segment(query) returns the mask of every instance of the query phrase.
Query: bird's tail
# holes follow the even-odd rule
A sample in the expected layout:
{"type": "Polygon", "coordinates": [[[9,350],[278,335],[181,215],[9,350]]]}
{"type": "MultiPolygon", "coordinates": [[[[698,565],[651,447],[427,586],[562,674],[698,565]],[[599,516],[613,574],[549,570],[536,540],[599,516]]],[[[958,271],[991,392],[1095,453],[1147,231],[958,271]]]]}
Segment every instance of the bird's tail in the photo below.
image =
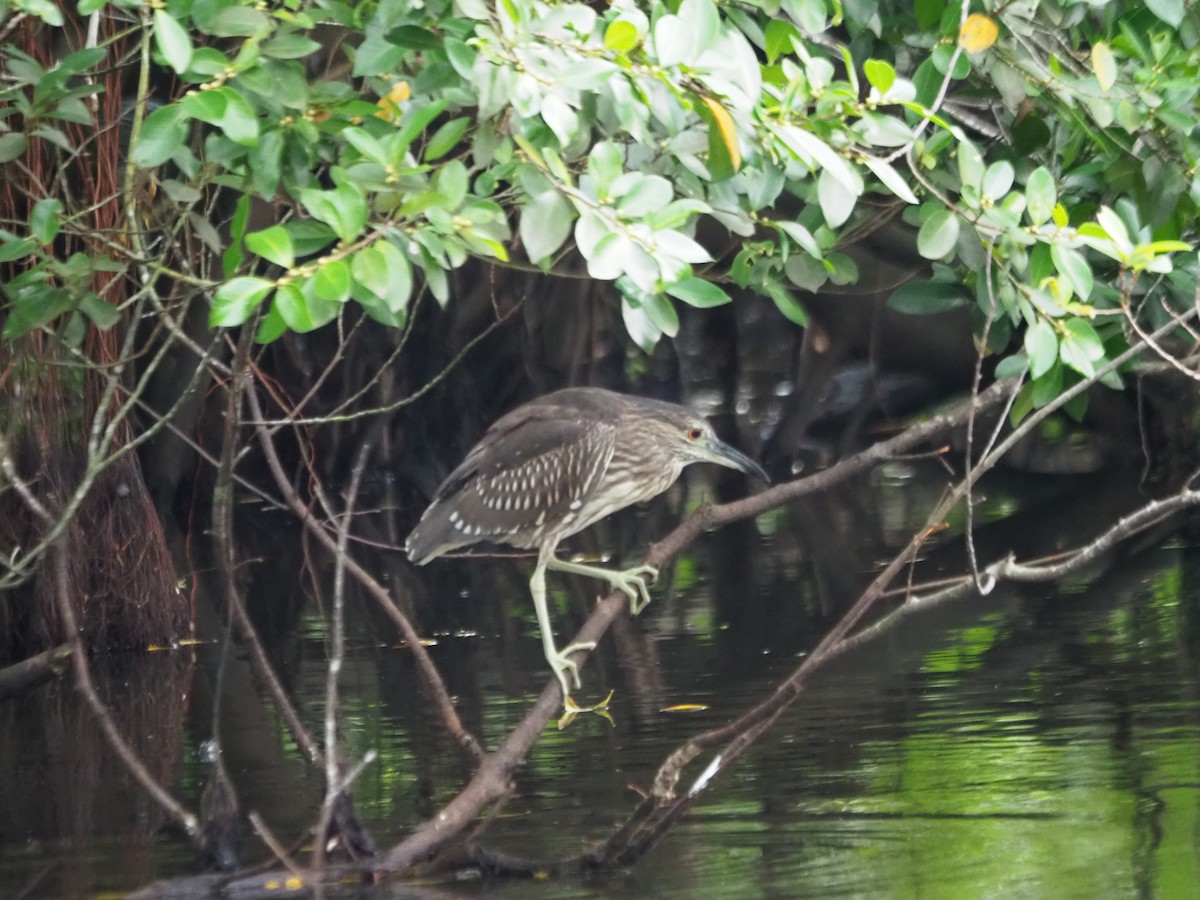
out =
{"type": "Polygon", "coordinates": [[[410,561],[417,565],[423,565],[450,549],[446,542],[446,526],[440,517],[429,515],[435,508],[431,506],[407,538],[405,544],[405,551],[410,561]]]}

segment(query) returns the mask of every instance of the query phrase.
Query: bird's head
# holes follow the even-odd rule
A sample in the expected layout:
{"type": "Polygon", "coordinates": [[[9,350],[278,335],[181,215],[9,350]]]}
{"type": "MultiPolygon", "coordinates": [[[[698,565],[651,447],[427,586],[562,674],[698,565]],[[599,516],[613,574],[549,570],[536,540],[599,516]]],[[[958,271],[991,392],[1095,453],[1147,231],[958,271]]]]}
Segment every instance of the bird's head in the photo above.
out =
{"type": "Polygon", "coordinates": [[[678,461],[680,467],[696,462],[708,462],[739,470],[767,482],[771,480],[760,465],[740,451],[717,437],[711,425],[706,419],[683,407],[674,407],[666,414],[656,415],[653,420],[653,438],[661,447],[668,448],[672,461],[678,461]]]}

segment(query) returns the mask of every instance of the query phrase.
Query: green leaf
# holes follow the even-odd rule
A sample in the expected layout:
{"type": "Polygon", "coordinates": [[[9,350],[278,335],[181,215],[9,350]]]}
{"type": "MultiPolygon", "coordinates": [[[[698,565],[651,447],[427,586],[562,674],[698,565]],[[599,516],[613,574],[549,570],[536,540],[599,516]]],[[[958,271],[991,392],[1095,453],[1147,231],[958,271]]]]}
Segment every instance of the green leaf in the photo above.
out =
{"type": "MultiPolygon", "coordinates": [[[[1111,240],[1116,250],[1126,258],[1132,253],[1133,246],[1124,223],[1118,215],[1110,208],[1103,205],[1096,213],[1097,222],[1111,240]]],[[[1082,226],[1079,232],[1083,233],[1082,226]]]]}
{"type": "Polygon", "coordinates": [[[1093,284],[1093,274],[1090,266],[1082,254],[1061,244],[1056,243],[1051,246],[1051,257],[1058,271],[1070,281],[1076,295],[1085,302],[1091,295],[1093,284]]]}
{"type": "Polygon", "coordinates": [[[351,287],[351,276],[350,267],[342,260],[334,259],[321,266],[311,279],[312,287],[316,297],[330,303],[341,303],[349,298],[351,287]]]}
{"type": "Polygon", "coordinates": [[[277,311],[287,327],[298,333],[308,333],[322,326],[334,318],[341,307],[337,304],[324,300],[317,296],[311,282],[306,284],[304,289],[295,284],[285,285],[276,293],[273,308],[277,311]]]}
{"type": "Polygon", "coordinates": [[[0,242],[0,263],[10,262],[25,258],[36,251],[38,247],[37,241],[27,238],[14,240],[10,234],[6,239],[0,242]]]}
{"type": "Polygon", "coordinates": [[[21,12],[35,16],[47,24],[56,27],[61,27],[64,23],[62,12],[52,0],[24,0],[16,6],[21,12]]]}
{"type": "Polygon", "coordinates": [[[296,260],[291,236],[283,226],[273,226],[266,229],[247,234],[245,238],[245,246],[252,252],[286,269],[291,268],[296,260]]]}
{"type": "Polygon", "coordinates": [[[390,43],[407,49],[424,51],[429,50],[436,50],[442,48],[442,38],[427,29],[413,25],[403,25],[388,31],[385,39],[390,43]]]}
{"type": "Polygon", "coordinates": [[[331,229],[321,222],[302,219],[296,219],[286,223],[283,227],[288,231],[296,257],[301,258],[318,253],[334,241],[335,236],[331,229]]]}
{"type": "Polygon", "coordinates": [[[619,191],[618,183],[613,185],[613,193],[620,198],[617,204],[618,214],[631,218],[641,218],[668,205],[674,197],[674,191],[671,182],[661,176],[655,175],[644,175],[640,173],[628,173],[618,181],[623,182],[627,178],[631,179],[631,185],[627,191],[619,191]]]}
{"type": "Polygon", "coordinates": [[[180,148],[187,137],[188,125],[186,113],[180,105],[172,104],[160,108],[150,113],[143,122],[132,155],[134,163],[143,168],[154,168],[168,161],[180,148]]]}
{"type": "Polygon", "coordinates": [[[405,116],[394,140],[401,153],[408,147],[418,134],[424,131],[435,118],[442,113],[449,103],[448,99],[442,99],[410,110],[405,116]]]}
{"type": "Polygon", "coordinates": [[[643,299],[642,307],[652,322],[663,334],[673,338],[679,333],[679,322],[678,315],[671,302],[663,294],[650,294],[643,299]]]}
{"type": "Polygon", "coordinates": [[[709,213],[713,210],[709,205],[701,200],[690,198],[681,198],[645,217],[645,223],[653,230],[677,229],[692,221],[697,213],[709,213]]]}
{"type": "Polygon", "coordinates": [[[1057,362],[1059,351],[1059,342],[1054,328],[1044,319],[1040,319],[1026,331],[1024,342],[1025,351],[1028,358],[1031,376],[1036,379],[1045,374],[1057,362]]]}
{"type": "Polygon", "coordinates": [[[474,78],[474,65],[476,57],[476,51],[461,40],[447,39],[445,43],[447,58],[458,75],[465,80],[469,81],[474,78]]]}
{"type": "Polygon", "coordinates": [[[107,5],[108,0],[78,0],[77,9],[81,16],[88,16],[95,12],[97,12],[107,5]]]}
{"type": "Polygon", "coordinates": [[[391,161],[389,154],[381,142],[362,128],[356,127],[351,127],[343,130],[340,135],[366,159],[385,167],[389,165],[391,161]]]}
{"type": "Polygon", "coordinates": [[[983,177],[981,187],[981,193],[997,202],[1001,200],[1007,195],[1013,184],[1015,173],[1012,164],[1005,160],[1001,160],[989,165],[983,177]]]}
{"type": "Polygon", "coordinates": [[[884,160],[869,155],[864,158],[864,163],[881,182],[899,198],[910,204],[918,204],[919,200],[909,185],[894,167],[884,160]]]}
{"type": "Polygon", "coordinates": [[[809,230],[797,222],[785,220],[781,220],[771,223],[781,231],[814,259],[823,261],[824,255],[815,238],[809,230]]]}
{"type": "Polygon", "coordinates": [[[951,210],[939,208],[924,222],[918,233],[917,243],[918,251],[922,257],[932,260],[942,259],[954,248],[959,232],[959,220],[951,210]]]}
{"type": "Polygon", "coordinates": [[[275,283],[266,279],[254,277],[237,277],[223,284],[215,292],[209,318],[209,326],[214,327],[227,327],[240,325],[247,321],[263,301],[275,287],[275,283]]]}
{"type": "Polygon", "coordinates": [[[351,260],[351,274],[355,280],[373,294],[379,297],[386,296],[389,280],[388,266],[377,242],[355,253],[351,260]]]}
{"type": "MultiPolygon", "coordinates": [[[[622,306],[622,317],[628,333],[635,344],[647,354],[651,353],[661,337],[661,332],[654,324],[640,302],[632,301],[629,295],[623,289],[622,306]]],[[[627,278],[622,278],[617,281],[619,289],[623,284],[628,282],[632,291],[638,291],[627,278]]]]}
{"type": "Polygon", "coordinates": [[[279,312],[278,307],[278,301],[279,293],[277,292],[275,301],[271,305],[266,313],[261,317],[259,327],[255,336],[255,341],[260,344],[267,344],[277,339],[287,331],[287,324],[279,312]]]}
{"type": "Polygon", "coordinates": [[[621,19],[617,19],[610,23],[605,31],[604,40],[604,45],[606,49],[619,53],[626,53],[634,48],[641,39],[637,28],[632,22],[621,19]]]}
{"type": "Polygon", "coordinates": [[[831,169],[826,168],[821,171],[817,178],[818,200],[826,224],[831,228],[838,228],[848,220],[856,205],[858,194],[849,191],[845,186],[833,173],[831,169]]]}
{"type": "Polygon", "coordinates": [[[968,305],[972,301],[963,285],[950,283],[929,281],[912,281],[898,288],[889,298],[887,302],[888,306],[896,311],[911,315],[926,315],[939,313],[968,305]]]}
{"type": "MultiPolygon", "coordinates": [[[[785,274],[790,282],[808,292],[817,292],[824,286],[829,279],[830,274],[823,260],[816,259],[807,254],[794,254],[789,256],[784,266],[785,274]]],[[[733,272],[735,278],[744,277],[737,275],[736,260],[733,272]]]]}
{"type": "Polygon", "coordinates": [[[1182,23],[1185,11],[1184,0],[1146,0],[1146,5],[1159,19],[1177,29],[1182,23]]]}
{"type": "Polygon", "coordinates": [[[223,274],[226,279],[232,278],[244,260],[244,255],[243,239],[249,218],[251,196],[244,193],[239,199],[236,205],[230,226],[230,242],[222,257],[222,266],[223,274]]]}
{"type": "Polygon", "coordinates": [[[153,16],[155,42],[159,51],[176,73],[181,74],[187,71],[193,52],[193,44],[187,31],[180,25],[178,21],[162,8],[155,10],[153,16]]]}
{"type": "Polygon", "coordinates": [[[672,67],[684,62],[691,62],[692,33],[688,23],[680,16],[668,14],[661,16],[654,26],[654,47],[659,66],[672,67]]]}
{"type": "Polygon", "coordinates": [[[666,292],[670,295],[696,308],[709,308],[726,304],[731,302],[730,296],[719,286],[702,278],[690,277],[681,280],[667,287],[666,292]]]}
{"type": "Polygon", "coordinates": [[[973,187],[980,190],[985,169],[983,158],[976,146],[971,141],[961,141],[958,147],[957,158],[961,184],[965,187],[973,187]]]}
{"type": "Polygon", "coordinates": [[[349,184],[344,184],[335,190],[326,190],[306,189],[299,192],[298,198],[303,207],[316,219],[331,227],[340,240],[347,243],[357,238],[365,226],[367,211],[365,200],[357,187],[349,184]]]}
{"type": "Polygon", "coordinates": [[[1052,401],[1061,393],[1063,378],[1063,366],[1057,362],[1041,377],[1031,380],[1032,392],[1032,401],[1034,408],[1041,408],[1052,401]]]}
{"type": "Polygon", "coordinates": [[[1087,378],[1095,374],[1095,363],[1104,358],[1105,353],[1102,341],[1089,321],[1081,318],[1071,318],[1064,322],[1064,335],[1059,345],[1060,357],[1063,363],[1087,378]]]}
{"type": "Polygon", "coordinates": [[[1192,250],[1192,245],[1182,241],[1174,240],[1159,240],[1147,244],[1140,248],[1153,254],[1160,254],[1176,252],[1186,252],[1192,250]]]}
{"type": "Polygon", "coordinates": [[[107,331],[120,322],[121,314],[117,308],[92,292],[87,292],[80,301],[79,308],[98,329],[107,331]]]}
{"type": "Polygon", "coordinates": [[[796,299],[789,290],[777,283],[769,283],[765,288],[778,309],[788,320],[802,327],[808,325],[808,318],[807,311],[796,299]]]}
{"type": "Polygon", "coordinates": [[[589,154],[587,165],[587,170],[596,182],[596,188],[602,195],[606,195],[610,186],[621,174],[623,170],[623,158],[621,150],[614,143],[607,141],[602,141],[593,146],[589,154]]]}
{"type": "Polygon", "coordinates": [[[687,22],[690,33],[692,59],[697,58],[712,47],[720,32],[721,22],[716,3],[711,0],[683,0],[678,9],[679,17],[687,22]]]}
{"type": "Polygon", "coordinates": [[[1092,45],[1091,54],[1092,67],[1102,91],[1108,91],[1116,81],[1118,69],[1115,58],[1108,44],[1101,40],[1092,45]]]}
{"type": "Polygon", "coordinates": [[[269,200],[273,199],[276,193],[281,175],[281,166],[284,148],[284,138],[281,130],[273,129],[262,134],[257,145],[250,149],[248,156],[249,167],[251,171],[254,190],[263,198],[269,200]]]}
{"type": "Polygon", "coordinates": [[[255,111],[241,94],[229,87],[223,86],[211,90],[197,92],[188,95],[177,105],[189,116],[220,128],[229,139],[242,146],[254,146],[258,139],[258,121],[255,111]]]}
{"type": "Polygon", "coordinates": [[[529,259],[535,263],[555,253],[570,235],[576,215],[574,208],[557,190],[551,189],[539,194],[521,210],[519,233],[529,259]]]}
{"type": "Polygon", "coordinates": [[[1024,375],[1029,365],[1028,357],[1024,352],[1018,352],[1004,358],[996,366],[994,375],[998,379],[1020,377],[1024,375]]]}
{"type": "Polygon", "coordinates": [[[768,64],[773,65],[779,56],[789,54],[793,51],[793,38],[799,38],[799,30],[791,23],[779,18],[772,18],[767,24],[764,34],[764,41],[768,64]]]}
{"type": "Polygon", "coordinates": [[[265,56],[276,59],[299,59],[309,56],[321,48],[321,44],[300,34],[291,33],[278,35],[265,42],[262,46],[262,51],[265,56]]]}
{"type": "Polygon", "coordinates": [[[452,160],[437,169],[434,178],[434,188],[445,196],[446,200],[445,207],[448,211],[455,212],[463,203],[469,190],[469,176],[465,165],[460,160],[452,160]]]}
{"type": "Polygon", "coordinates": [[[1033,409],[1033,382],[1026,382],[1019,390],[1009,413],[1009,422],[1011,427],[1016,428],[1033,409]]]}
{"type": "Polygon", "coordinates": [[[1054,178],[1046,167],[1038,167],[1028,177],[1025,191],[1027,206],[1027,212],[1031,222],[1035,225],[1040,225],[1050,219],[1057,201],[1057,193],[1054,178]]]}
{"type": "MultiPolygon", "coordinates": [[[[259,34],[265,36],[269,28],[269,21],[264,11],[240,6],[227,6],[223,8],[218,4],[202,4],[207,9],[220,9],[217,13],[204,21],[201,30],[216,37],[249,37],[259,34]]],[[[195,4],[193,15],[197,18],[201,4],[195,4]]],[[[202,24],[197,20],[197,26],[202,24]]]]}
{"type": "Polygon", "coordinates": [[[23,155],[27,146],[27,137],[21,132],[8,132],[0,136],[0,163],[6,163],[16,159],[23,155]]]}
{"type": "Polygon", "coordinates": [[[388,311],[396,315],[405,309],[411,296],[413,285],[412,264],[400,249],[390,242],[384,241],[374,245],[378,251],[386,267],[387,277],[386,289],[380,296],[388,311]]]}
{"type": "Polygon", "coordinates": [[[864,73],[869,83],[882,95],[886,94],[895,82],[896,74],[895,69],[887,62],[875,59],[868,59],[864,64],[864,73]]]}
{"type": "Polygon", "coordinates": [[[27,333],[48,323],[60,315],[71,310],[75,304],[69,292],[41,283],[27,281],[14,291],[14,280],[6,285],[6,293],[10,296],[12,304],[5,318],[2,333],[4,338],[11,339],[27,333]]]}
{"type": "Polygon", "coordinates": [[[63,208],[61,201],[54,198],[47,198],[36,203],[30,214],[29,221],[30,236],[43,245],[50,244],[58,234],[61,226],[59,218],[63,208]]]}
{"type": "Polygon", "coordinates": [[[440,127],[429,140],[424,151],[423,158],[425,162],[432,162],[442,157],[454,149],[459,144],[470,125],[472,120],[467,117],[461,117],[449,121],[440,127]]]}
{"type": "Polygon", "coordinates": [[[226,112],[228,91],[223,88],[217,88],[212,90],[189,93],[178,104],[185,114],[195,119],[217,126],[226,112]]]}
{"type": "Polygon", "coordinates": [[[226,109],[218,124],[227,137],[235,143],[244,146],[254,146],[258,140],[259,126],[255,110],[241,94],[231,88],[218,88],[225,94],[226,109]]]}

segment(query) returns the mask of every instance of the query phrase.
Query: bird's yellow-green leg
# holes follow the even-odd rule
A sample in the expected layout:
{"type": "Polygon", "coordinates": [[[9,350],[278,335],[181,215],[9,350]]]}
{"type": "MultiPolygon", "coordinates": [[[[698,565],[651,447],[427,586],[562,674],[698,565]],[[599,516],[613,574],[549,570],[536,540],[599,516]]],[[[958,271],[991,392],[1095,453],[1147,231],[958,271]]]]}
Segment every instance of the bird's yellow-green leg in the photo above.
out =
{"type": "Polygon", "coordinates": [[[647,565],[636,566],[625,570],[613,570],[600,567],[565,561],[552,557],[548,562],[548,567],[555,570],[591,577],[608,582],[612,588],[621,590],[629,597],[631,615],[637,616],[650,602],[647,584],[647,577],[652,582],[658,577],[658,571],[655,567],[647,565]]]}
{"type": "Polygon", "coordinates": [[[540,628],[546,659],[560,683],[562,689],[565,714],[570,714],[574,706],[577,713],[579,709],[570,699],[571,686],[567,676],[569,671],[576,688],[582,687],[577,663],[569,658],[570,654],[580,650],[589,651],[595,648],[595,642],[582,642],[571,644],[561,650],[555,647],[546,599],[545,572],[547,567],[546,558],[549,554],[540,554],[538,563],[531,578],[530,587],[540,628]]]}

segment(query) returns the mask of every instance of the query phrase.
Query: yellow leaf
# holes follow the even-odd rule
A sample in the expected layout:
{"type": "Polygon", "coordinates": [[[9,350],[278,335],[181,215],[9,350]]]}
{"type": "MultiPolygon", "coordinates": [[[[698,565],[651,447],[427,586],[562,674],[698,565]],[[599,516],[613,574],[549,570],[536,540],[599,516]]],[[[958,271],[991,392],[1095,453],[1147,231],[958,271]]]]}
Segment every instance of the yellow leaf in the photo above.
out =
{"type": "Polygon", "coordinates": [[[717,127],[722,141],[728,153],[733,170],[737,171],[740,167],[742,161],[733,120],[730,114],[720,102],[710,96],[702,96],[701,98],[712,115],[713,121],[717,127]]]}
{"type": "Polygon", "coordinates": [[[300,877],[292,876],[286,880],[285,885],[289,890],[297,890],[304,886],[304,882],[300,877]]]}
{"type": "Polygon", "coordinates": [[[1109,46],[1103,42],[1098,42],[1092,47],[1091,54],[1092,66],[1102,90],[1106,91],[1115,83],[1117,74],[1116,60],[1109,46]]]}
{"type": "Polygon", "coordinates": [[[685,703],[683,704],[678,704],[661,709],[660,712],[665,713],[704,711],[709,709],[709,706],[705,704],[685,703]]]}
{"type": "Polygon", "coordinates": [[[968,16],[962,27],[958,39],[959,45],[969,53],[978,53],[991,47],[995,42],[999,33],[999,28],[996,22],[985,14],[975,13],[968,16]]]}
{"type": "Polygon", "coordinates": [[[394,83],[388,94],[380,98],[377,104],[381,109],[374,115],[387,121],[397,121],[401,116],[400,104],[411,98],[411,88],[405,80],[394,83]]]}

